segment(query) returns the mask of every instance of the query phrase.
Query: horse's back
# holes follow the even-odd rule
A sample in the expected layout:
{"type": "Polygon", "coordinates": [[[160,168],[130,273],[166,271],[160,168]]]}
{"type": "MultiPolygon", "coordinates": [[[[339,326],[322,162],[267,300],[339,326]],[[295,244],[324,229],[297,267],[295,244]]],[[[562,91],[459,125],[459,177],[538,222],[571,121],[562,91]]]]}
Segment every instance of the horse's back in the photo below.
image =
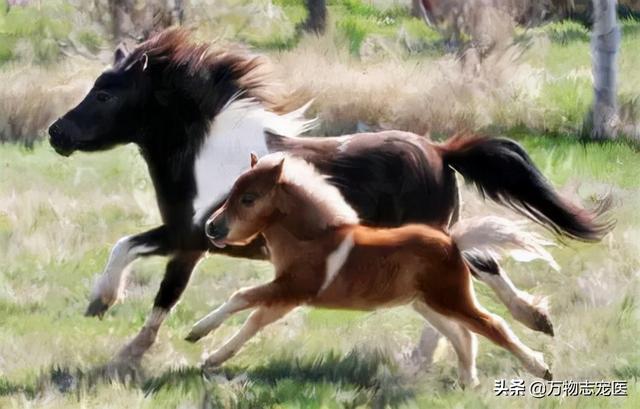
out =
{"type": "Polygon", "coordinates": [[[442,228],[447,226],[454,210],[458,206],[457,187],[454,171],[444,165],[440,153],[427,138],[409,132],[393,131],[357,134],[333,138],[296,138],[282,144],[282,148],[313,163],[320,171],[328,176],[328,181],[338,187],[345,198],[355,209],[364,223],[377,226],[396,226],[408,223],[422,223],[442,228]]]}

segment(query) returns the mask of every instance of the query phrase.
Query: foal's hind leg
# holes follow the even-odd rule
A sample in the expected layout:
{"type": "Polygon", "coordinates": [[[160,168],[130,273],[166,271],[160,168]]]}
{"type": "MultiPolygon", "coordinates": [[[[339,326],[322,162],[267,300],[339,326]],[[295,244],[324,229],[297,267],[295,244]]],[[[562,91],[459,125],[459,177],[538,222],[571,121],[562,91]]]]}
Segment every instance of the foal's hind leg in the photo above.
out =
{"type": "Polygon", "coordinates": [[[491,314],[481,309],[478,309],[461,318],[461,321],[471,330],[486,337],[495,343],[503,347],[513,353],[522,363],[525,368],[533,375],[548,380],[552,380],[552,375],[547,365],[544,361],[542,353],[532,350],[520,341],[503,319],[494,314],[491,314]]]}
{"type": "Polygon", "coordinates": [[[529,372],[538,377],[551,380],[552,376],[545,362],[541,353],[532,350],[521,342],[501,318],[484,310],[477,302],[474,295],[471,280],[463,280],[456,288],[450,289],[449,293],[436,295],[426,299],[428,305],[445,315],[456,319],[469,330],[484,336],[500,346],[508,350],[518,358],[529,372]]]}
{"type": "Polygon", "coordinates": [[[552,336],[554,335],[553,326],[548,314],[546,297],[534,296],[517,288],[512,282],[506,273],[493,258],[487,257],[470,252],[463,252],[464,257],[475,277],[489,286],[507,307],[514,318],[533,330],[542,332],[552,336]]]}
{"type": "Polygon", "coordinates": [[[464,386],[476,386],[479,382],[477,376],[476,362],[477,348],[477,340],[475,335],[466,328],[454,320],[438,313],[421,301],[417,301],[413,304],[413,308],[419,313],[434,327],[450,341],[458,357],[458,367],[460,382],[464,386]]]}

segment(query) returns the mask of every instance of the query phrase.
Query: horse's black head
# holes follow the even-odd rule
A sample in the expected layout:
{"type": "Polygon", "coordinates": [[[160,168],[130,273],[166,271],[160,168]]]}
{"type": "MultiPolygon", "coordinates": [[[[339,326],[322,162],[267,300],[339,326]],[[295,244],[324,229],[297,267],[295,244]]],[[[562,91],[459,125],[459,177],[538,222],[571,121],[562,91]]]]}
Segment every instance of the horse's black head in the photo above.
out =
{"type": "Polygon", "coordinates": [[[53,123],[49,128],[50,144],[60,154],[67,156],[77,150],[84,151],[95,151],[108,149],[116,145],[135,141],[142,128],[143,108],[150,92],[150,80],[146,74],[147,56],[128,58],[123,48],[118,48],[115,54],[114,68],[105,72],[97,78],[93,87],[78,105],[53,123]]]}

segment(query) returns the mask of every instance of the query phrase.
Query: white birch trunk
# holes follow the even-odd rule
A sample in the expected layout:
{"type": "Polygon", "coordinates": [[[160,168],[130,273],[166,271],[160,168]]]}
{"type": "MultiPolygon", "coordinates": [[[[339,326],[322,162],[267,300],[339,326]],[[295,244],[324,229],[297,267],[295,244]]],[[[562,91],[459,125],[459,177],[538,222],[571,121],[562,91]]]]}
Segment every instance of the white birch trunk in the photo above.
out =
{"type": "Polygon", "coordinates": [[[594,20],[591,43],[593,72],[594,101],[591,116],[592,127],[591,136],[596,139],[614,138],[618,119],[617,112],[616,91],[617,63],[616,58],[620,42],[620,31],[618,27],[616,9],[618,0],[593,0],[594,12],[594,20]]]}

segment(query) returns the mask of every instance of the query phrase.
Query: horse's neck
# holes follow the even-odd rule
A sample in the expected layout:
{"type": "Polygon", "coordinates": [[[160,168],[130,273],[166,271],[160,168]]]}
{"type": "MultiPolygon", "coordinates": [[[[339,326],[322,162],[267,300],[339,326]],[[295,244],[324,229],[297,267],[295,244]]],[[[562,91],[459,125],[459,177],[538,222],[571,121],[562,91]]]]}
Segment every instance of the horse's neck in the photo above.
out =
{"type": "Polygon", "coordinates": [[[160,138],[146,142],[152,146],[141,147],[149,166],[158,195],[169,195],[171,200],[192,202],[194,222],[202,220],[213,205],[221,202],[228,194],[233,184],[240,174],[249,168],[251,152],[261,156],[268,153],[265,139],[263,109],[241,109],[230,107],[219,113],[210,126],[194,135],[176,135],[180,130],[174,130],[174,135],[166,135],[169,143],[160,138]],[[174,192],[179,192],[178,198],[174,192]]]}

